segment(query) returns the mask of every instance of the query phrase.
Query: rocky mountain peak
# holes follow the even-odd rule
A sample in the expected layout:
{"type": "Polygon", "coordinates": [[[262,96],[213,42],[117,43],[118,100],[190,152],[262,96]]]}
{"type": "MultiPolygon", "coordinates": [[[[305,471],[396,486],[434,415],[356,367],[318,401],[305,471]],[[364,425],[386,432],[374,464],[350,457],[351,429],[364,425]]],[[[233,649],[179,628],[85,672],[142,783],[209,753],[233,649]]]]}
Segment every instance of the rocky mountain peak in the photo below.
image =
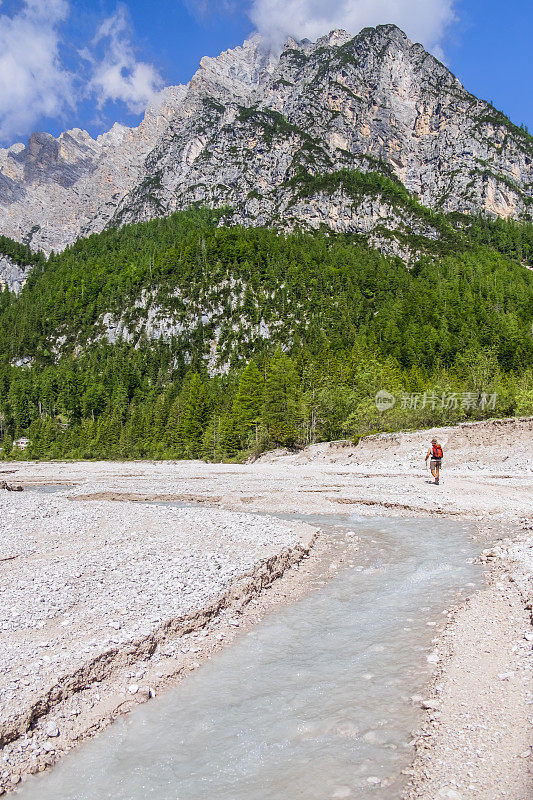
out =
{"type": "Polygon", "coordinates": [[[255,35],[246,40],[243,45],[223,52],[217,57],[203,57],[198,70],[193,77],[190,83],[190,88],[196,92],[205,95],[222,102],[237,102],[248,103],[269,74],[274,70],[277,60],[259,35],[255,35]]]}
{"type": "MultiPolygon", "coordinates": [[[[165,89],[135,129],[117,124],[95,140],[78,128],[57,136],[35,133],[27,144],[0,150],[0,233],[46,251],[61,249],[82,235],[113,225],[159,216],[195,204],[233,208],[231,220],[245,224],[316,228],[321,226],[371,235],[375,229],[389,228],[393,235],[415,223],[375,189],[368,195],[369,182],[356,181],[356,196],[340,175],[376,172],[402,183],[411,194],[431,209],[528,219],[531,189],[532,138],[491,106],[469,94],[447,68],[393,24],[363,29],[356,37],[337,29],[315,41],[289,39],[280,53],[271,52],[258,35],[216,57],[204,57],[189,84],[165,89]]],[[[399,252],[397,240],[387,245],[391,252],[399,252]]]]}

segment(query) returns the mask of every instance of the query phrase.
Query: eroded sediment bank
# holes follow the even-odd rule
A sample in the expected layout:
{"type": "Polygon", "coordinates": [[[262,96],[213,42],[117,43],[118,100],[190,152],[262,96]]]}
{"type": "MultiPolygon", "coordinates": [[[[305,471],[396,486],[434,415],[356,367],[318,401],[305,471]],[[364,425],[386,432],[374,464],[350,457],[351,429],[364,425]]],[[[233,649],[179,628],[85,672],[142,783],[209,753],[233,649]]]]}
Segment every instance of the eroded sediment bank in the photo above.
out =
{"type": "Polygon", "coordinates": [[[2,634],[0,660],[5,681],[0,688],[2,764],[0,786],[3,791],[16,786],[21,776],[48,767],[77,742],[98,731],[137,702],[149,699],[166,683],[191,669],[214,648],[231,638],[230,631],[238,628],[244,608],[309,552],[317,531],[309,525],[210,509],[184,509],[126,503],[70,503],[66,497],[27,491],[8,503],[0,497],[4,534],[2,542],[2,634]]]}

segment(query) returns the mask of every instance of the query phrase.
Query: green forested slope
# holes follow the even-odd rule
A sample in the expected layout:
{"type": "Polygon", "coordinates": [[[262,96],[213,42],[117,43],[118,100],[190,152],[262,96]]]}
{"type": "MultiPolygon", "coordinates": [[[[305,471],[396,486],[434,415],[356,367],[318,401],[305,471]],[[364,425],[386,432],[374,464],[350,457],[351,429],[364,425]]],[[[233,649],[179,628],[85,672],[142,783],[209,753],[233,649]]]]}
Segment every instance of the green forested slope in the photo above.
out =
{"type": "Polygon", "coordinates": [[[387,259],[350,236],[278,234],[272,230],[217,226],[222,213],[198,210],[94,235],[36,266],[20,296],[2,294],[0,317],[0,401],[5,455],[10,455],[12,438],[24,432],[32,439],[31,454],[42,457],[230,457],[247,450],[365,434],[371,431],[485,416],[532,413],[533,392],[531,318],[533,275],[521,262],[531,262],[532,226],[459,217],[438,220],[445,230],[439,257],[422,259],[410,270],[398,259],[387,259]],[[394,394],[397,403],[391,409],[377,410],[373,397],[382,389],[394,394]],[[165,338],[156,338],[164,321],[165,338]]]}

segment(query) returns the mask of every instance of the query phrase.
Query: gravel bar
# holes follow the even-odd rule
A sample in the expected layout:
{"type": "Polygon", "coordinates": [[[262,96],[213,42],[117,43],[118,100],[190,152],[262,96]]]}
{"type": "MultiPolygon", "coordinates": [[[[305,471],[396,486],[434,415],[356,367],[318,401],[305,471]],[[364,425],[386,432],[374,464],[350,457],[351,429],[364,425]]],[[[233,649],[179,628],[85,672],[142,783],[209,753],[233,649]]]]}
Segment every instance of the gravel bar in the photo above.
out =
{"type": "MultiPolygon", "coordinates": [[[[134,662],[161,654],[175,638],[200,628],[238,598],[244,604],[308,552],[316,530],[303,523],[291,523],[269,517],[202,507],[181,508],[153,503],[69,500],[64,494],[53,494],[29,490],[0,495],[1,538],[0,543],[0,668],[3,678],[0,687],[0,746],[4,746],[0,778],[0,792],[18,781],[19,772],[36,771],[47,766],[47,753],[55,751],[57,736],[66,734],[70,723],[63,712],[60,732],[57,721],[59,704],[134,662]]],[[[136,682],[121,677],[124,693],[137,694],[136,682]]],[[[81,709],[71,708],[71,716],[78,716],[81,709]]]]}

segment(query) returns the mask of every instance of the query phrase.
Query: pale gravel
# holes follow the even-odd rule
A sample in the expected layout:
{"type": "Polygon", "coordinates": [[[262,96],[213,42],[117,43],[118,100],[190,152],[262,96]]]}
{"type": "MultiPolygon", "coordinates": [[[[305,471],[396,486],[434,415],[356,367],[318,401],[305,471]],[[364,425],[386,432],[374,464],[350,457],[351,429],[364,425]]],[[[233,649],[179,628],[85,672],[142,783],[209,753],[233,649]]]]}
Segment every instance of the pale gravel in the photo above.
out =
{"type": "Polygon", "coordinates": [[[0,705],[4,719],[30,699],[39,684],[55,684],[65,671],[72,671],[111,645],[120,645],[153,630],[168,619],[180,617],[213,601],[233,579],[251,569],[257,561],[299,543],[298,527],[268,518],[201,508],[192,510],[126,503],[92,502],[70,503],[63,498],[29,492],[0,495],[0,516],[2,523],[0,558],[14,554],[18,558],[0,563],[3,576],[0,592],[0,671],[10,679],[0,687],[0,705]]]}

